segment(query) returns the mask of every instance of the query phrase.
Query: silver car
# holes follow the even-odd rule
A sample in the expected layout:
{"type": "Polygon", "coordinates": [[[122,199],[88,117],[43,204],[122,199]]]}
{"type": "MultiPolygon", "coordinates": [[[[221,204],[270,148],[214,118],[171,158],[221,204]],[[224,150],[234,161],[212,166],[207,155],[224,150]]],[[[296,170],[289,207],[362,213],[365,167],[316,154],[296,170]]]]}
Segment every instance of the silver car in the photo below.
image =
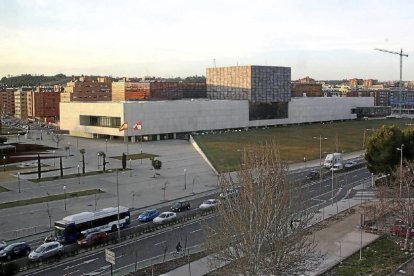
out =
{"type": "Polygon", "coordinates": [[[63,245],[56,241],[52,241],[54,242],[48,242],[41,245],[29,254],[28,258],[32,261],[41,261],[44,259],[63,254],[63,249],[64,249],[63,245]]]}

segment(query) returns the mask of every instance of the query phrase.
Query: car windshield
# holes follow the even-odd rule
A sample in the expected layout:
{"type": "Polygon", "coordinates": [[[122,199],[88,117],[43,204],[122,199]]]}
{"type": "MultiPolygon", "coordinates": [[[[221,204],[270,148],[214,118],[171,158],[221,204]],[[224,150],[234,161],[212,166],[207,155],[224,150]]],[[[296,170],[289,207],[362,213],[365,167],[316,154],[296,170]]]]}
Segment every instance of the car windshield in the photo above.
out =
{"type": "Polygon", "coordinates": [[[45,247],[45,246],[42,245],[38,247],[35,251],[36,253],[40,253],[44,251],[45,247]]]}
{"type": "Polygon", "coordinates": [[[12,244],[7,246],[4,248],[4,251],[10,251],[14,249],[15,245],[12,244]]]}
{"type": "Polygon", "coordinates": [[[143,216],[147,216],[153,213],[155,211],[151,210],[147,210],[142,213],[143,216]]]}
{"type": "Polygon", "coordinates": [[[176,202],[174,205],[174,207],[180,207],[182,204],[182,202],[176,202]]]}
{"type": "Polygon", "coordinates": [[[163,218],[167,217],[168,214],[166,213],[161,214],[160,216],[158,217],[163,218]]]}

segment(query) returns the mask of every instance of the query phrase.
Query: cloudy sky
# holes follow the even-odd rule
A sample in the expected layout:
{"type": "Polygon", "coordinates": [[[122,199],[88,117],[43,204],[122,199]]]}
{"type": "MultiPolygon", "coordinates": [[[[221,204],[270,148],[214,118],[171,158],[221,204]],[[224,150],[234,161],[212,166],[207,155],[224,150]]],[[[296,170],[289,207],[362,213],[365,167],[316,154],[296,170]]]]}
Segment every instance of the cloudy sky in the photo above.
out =
{"type": "Polygon", "coordinates": [[[138,77],[148,75],[168,77],[172,76],[205,75],[205,67],[256,64],[292,67],[292,79],[308,76],[318,79],[373,78],[381,80],[399,79],[399,56],[372,50],[377,47],[399,52],[401,48],[410,55],[404,59],[403,80],[414,80],[414,37],[412,33],[414,25],[414,1],[410,0],[275,0],[271,1],[249,0],[95,0],[82,1],[70,0],[8,0],[0,2],[0,76],[24,74],[87,74],[138,77]]]}

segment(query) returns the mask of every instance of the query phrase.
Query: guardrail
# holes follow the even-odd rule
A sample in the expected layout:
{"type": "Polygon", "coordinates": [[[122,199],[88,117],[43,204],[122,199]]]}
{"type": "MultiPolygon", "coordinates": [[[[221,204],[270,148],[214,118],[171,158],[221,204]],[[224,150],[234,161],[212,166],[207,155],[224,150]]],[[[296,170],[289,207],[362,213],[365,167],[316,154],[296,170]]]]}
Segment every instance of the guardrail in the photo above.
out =
{"type": "Polygon", "coordinates": [[[158,224],[150,223],[127,228],[121,230],[121,236],[119,241],[118,239],[118,235],[116,231],[109,234],[107,239],[102,242],[101,243],[89,246],[81,246],[76,243],[67,245],[64,248],[63,253],[58,256],[40,261],[31,261],[26,257],[7,262],[2,263],[0,267],[0,276],[3,275],[2,271],[8,271],[4,275],[12,275],[16,273],[39,268],[45,265],[49,265],[58,262],[67,257],[73,257],[79,254],[102,248],[115,244],[121,243],[127,240],[135,238],[145,234],[149,233],[177,224],[184,223],[195,218],[205,216],[216,211],[213,209],[205,210],[197,209],[187,211],[175,220],[171,222],[159,225],[158,224]]]}

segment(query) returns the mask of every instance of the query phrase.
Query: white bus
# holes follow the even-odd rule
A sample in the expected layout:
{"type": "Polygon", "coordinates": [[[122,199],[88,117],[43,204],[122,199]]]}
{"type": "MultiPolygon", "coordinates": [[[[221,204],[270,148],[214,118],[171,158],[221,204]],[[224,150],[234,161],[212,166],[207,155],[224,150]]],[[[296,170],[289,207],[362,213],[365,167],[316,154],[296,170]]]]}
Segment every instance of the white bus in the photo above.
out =
{"type": "MultiPolygon", "coordinates": [[[[116,231],[118,227],[118,207],[111,207],[93,212],[83,212],[65,217],[61,220],[55,222],[54,226],[56,239],[62,243],[75,243],[81,236],[81,235],[96,231],[103,231],[107,232],[112,231],[116,231]]],[[[130,224],[130,212],[129,208],[119,206],[119,224],[120,230],[130,224]]]]}

